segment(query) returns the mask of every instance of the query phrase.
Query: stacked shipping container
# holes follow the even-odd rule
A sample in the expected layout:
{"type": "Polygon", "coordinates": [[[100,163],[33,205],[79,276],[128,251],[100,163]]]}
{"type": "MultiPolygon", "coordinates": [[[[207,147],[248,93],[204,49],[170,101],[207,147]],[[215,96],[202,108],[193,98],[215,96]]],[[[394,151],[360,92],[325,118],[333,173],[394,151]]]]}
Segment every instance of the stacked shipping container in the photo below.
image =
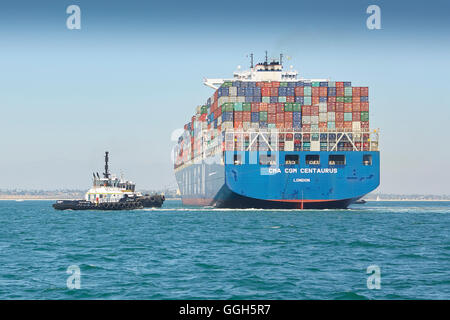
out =
{"type": "MultiPolygon", "coordinates": [[[[197,108],[196,114],[184,128],[185,132],[179,142],[180,150],[176,160],[183,163],[200,155],[203,149],[202,143],[215,143],[217,139],[213,133],[208,141],[201,141],[201,131],[205,129],[216,129],[220,132],[230,129],[246,131],[251,128],[258,129],[265,129],[276,128],[282,131],[299,132],[293,135],[280,135],[280,149],[284,149],[284,144],[289,145],[289,150],[308,150],[311,143],[320,141],[320,150],[327,150],[327,144],[336,142],[336,135],[328,134],[323,140],[319,133],[332,132],[352,132],[352,134],[362,134],[360,141],[355,143],[358,150],[363,150],[367,148],[369,137],[369,110],[368,87],[352,87],[351,82],[321,82],[307,81],[285,82],[264,82],[226,81],[215,92],[213,96],[209,98],[206,104],[197,108]]],[[[342,138],[338,145],[339,150],[352,150],[350,142],[342,138]]]]}

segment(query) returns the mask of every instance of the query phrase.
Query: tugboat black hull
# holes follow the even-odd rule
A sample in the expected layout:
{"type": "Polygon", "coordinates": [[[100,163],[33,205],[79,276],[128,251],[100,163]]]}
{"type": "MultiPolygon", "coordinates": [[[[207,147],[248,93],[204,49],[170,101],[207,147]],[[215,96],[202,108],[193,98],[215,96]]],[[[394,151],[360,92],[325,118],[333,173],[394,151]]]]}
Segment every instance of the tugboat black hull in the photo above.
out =
{"type": "Polygon", "coordinates": [[[141,209],[151,207],[161,207],[165,199],[163,195],[157,195],[153,196],[142,196],[135,199],[124,201],[114,202],[94,203],[89,201],[81,200],[60,200],[52,205],[54,209],[59,210],[128,210],[141,209]]]}

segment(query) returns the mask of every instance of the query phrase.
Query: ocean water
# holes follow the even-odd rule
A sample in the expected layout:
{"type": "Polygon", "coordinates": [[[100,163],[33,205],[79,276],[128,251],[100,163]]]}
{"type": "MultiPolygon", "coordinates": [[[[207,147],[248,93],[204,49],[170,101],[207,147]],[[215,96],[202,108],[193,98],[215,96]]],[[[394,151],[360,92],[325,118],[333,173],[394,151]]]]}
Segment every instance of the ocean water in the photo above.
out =
{"type": "Polygon", "coordinates": [[[183,208],[179,201],[166,201],[163,208],[112,212],[90,211],[55,211],[49,201],[0,201],[0,299],[450,299],[450,202],[369,202],[364,205],[354,205],[348,210],[232,210],[183,208]],[[372,265],[380,267],[380,289],[369,289],[367,268],[372,265]],[[69,289],[67,285],[69,265],[80,269],[80,289],[69,289]]]}

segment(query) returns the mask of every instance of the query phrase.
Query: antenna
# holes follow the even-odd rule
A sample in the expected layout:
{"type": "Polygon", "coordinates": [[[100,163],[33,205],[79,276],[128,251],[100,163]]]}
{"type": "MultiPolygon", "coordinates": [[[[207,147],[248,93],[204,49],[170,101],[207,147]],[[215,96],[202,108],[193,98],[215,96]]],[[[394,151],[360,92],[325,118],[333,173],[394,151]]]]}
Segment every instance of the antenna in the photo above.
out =
{"type": "Polygon", "coordinates": [[[283,54],[281,52],[280,57],[280,65],[282,65],[283,54]]]}
{"type": "Polygon", "coordinates": [[[265,52],[265,63],[267,66],[268,61],[267,50],[265,52]]]}
{"type": "Polygon", "coordinates": [[[103,175],[104,175],[104,178],[109,179],[110,174],[109,174],[108,170],[108,166],[109,156],[108,158],[109,153],[107,150],[105,153],[105,171],[103,175]]]}
{"type": "Polygon", "coordinates": [[[251,62],[251,67],[253,70],[253,53],[250,54],[251,62]]]}

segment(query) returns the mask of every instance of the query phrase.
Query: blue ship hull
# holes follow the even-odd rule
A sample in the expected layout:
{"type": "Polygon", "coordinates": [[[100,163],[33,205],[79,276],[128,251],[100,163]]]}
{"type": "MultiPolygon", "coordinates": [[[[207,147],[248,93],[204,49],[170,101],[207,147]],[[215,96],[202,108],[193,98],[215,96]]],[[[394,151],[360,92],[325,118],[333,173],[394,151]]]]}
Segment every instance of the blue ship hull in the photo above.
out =
{"type": "Polygon", "coordinates": [[[293,151],[286,152],[280,151],[276,153],[279,164],[270,166],[259,164],[259,152],[255,151],[228,151],[220,158],[209,159],[180,168],[175,173],[184,205],[212,206],[227,208],[253,208],[306,209],[345,208],[350,204],[377,188],[380,182],[380,160],[378,151],[341,151],[337,152],[319,151],[293,151]],[[329,165],[329,155],[345,155],[345,165],[329,165]],[[309,165],[305,163],[305,155],[320,155],[320,164],[309,165]],[[299,164],[284,165],[285,155],[299,155],[299,164]],[[363,164],[363,155],[371,157],[371,163],[363,164]],[[234,157],[237,153],[240,157],[241,164],[234,164],[234,157]]]}

